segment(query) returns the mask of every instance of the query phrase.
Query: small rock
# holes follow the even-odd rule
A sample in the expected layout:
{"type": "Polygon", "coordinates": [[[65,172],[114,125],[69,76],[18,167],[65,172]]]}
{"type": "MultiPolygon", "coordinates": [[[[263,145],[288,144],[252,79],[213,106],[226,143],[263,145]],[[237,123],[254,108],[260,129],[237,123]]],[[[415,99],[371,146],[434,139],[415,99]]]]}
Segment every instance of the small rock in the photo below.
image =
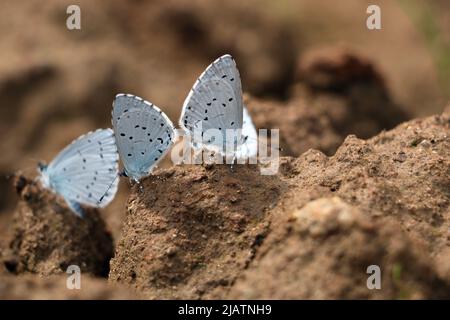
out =
{"type": "Polygon", "coordinates": [[[315,200],[307,204],[301,209],[294,212],[293,215],[297,222],[297,224],[301,229],[301,230],[309,232],[313,236],[323,236],[332,232],[338,229],[345,230],[349,228],[353,225],[355,219],[354,216],[354,208],[347,204],[337,196],[332,198],[323,198],[315,200]]]}

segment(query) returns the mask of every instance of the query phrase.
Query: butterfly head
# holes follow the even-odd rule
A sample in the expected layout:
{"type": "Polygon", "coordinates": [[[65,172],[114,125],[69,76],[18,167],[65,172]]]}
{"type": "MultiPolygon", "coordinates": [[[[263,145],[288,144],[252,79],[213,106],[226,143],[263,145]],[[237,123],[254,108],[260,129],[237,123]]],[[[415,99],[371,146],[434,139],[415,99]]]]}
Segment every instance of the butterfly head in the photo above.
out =
{"type": "Polygon", "coordinates": [[[38,169],[40,173],[44,173],[46,170],[48,166],[46,163],[39,161],[38,164],[38,169]]]}
{"type": "Polygon", "coordinates": [[[46,187],[49,187],[50,185],[50,180],[49,176],[47,172],[48,165],[46,163],[42,162],[38,162],[38,170],[40,174],[39,180],[40,180],[42,184],[46,187]]]}

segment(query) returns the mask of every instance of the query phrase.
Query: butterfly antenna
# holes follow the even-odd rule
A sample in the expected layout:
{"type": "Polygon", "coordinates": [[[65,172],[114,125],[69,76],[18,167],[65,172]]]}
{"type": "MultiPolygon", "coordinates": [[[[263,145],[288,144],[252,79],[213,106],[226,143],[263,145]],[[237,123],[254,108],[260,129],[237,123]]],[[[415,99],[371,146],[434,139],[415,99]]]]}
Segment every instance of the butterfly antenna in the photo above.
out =
{"type": "Polygon", "coordinates": [[[122,174],[119,173],[119,174],[115,176],[115,177],[112,181],[108,186],[105,192],[100,198],[97,203],[101,203],[104,198],[108,193],[109,191],[112,187],[115,182],[122,174]]]}
{"type": "Polygon", "coordinates": [[[34,170],[35,172],[38,167],[38,165],[36,165],[40,162],[34,158],[30,158],[26,160],[27,163],[32,162],[34,163],[29,165],[28,165],[25,167],[18,170],[16,171],[20,173],[22,172],[29,173],[30,173],[34,170]]]}
{"type": "Polygon", "coordinates": [[[25,161],[28,162],[38,163],[38,162],[42,160],[43,159],[39,159],[32,157],[27,157],[25,161]]]}
{"type": "Polygon", "coordinates": [[[28,157],[25,161],[27,164],[31,162],[34,164],[27,165],[27,166],[16,171],[13,175],[16,175],[24,173],[25,174],[30,174],[35,173],[39,163],[42,161],[38,159],[33,157],[28,157]]]}

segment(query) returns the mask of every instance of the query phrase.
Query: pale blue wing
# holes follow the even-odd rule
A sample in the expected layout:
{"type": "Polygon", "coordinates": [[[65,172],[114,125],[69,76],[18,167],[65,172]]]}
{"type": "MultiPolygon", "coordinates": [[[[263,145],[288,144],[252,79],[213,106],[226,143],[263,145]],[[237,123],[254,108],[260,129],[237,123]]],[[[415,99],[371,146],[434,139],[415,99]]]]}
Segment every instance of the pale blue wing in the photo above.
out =
{"type": "Polygon", "coordinates": [[[117,94],[113,103],[112,114],[112,122],[113,128],[117,128],[117,123],[120,119],[122,115],[137,108],[139,109],[145,107],[147,102],[141,98],[135,95],[127,94],[119,93],[121,94],[117,94]]]}
{"type": "MultiPolygon", "coordinates": [[[[176,133],[173,125],[169,118],[158,108],[152,104],[138,97],[128,95],[121,98],[124,98],[121,103],[125,103],[125,100],[134,100],[134,102],[126,102],[130,105],[137,105],[138,107],[123,113],[114,128],[118,148],[120,156],[124,165],[126,174],[131,178],[137,180],[149,174],[157,163],[163,158],[173,144],[176,139],[176,133]]],[[[119,103],[114,103],[115,107],[119,108],[119,103]]]]}
{"type": "Polygon", "coordinates": [[[218,145],[225,146],[225,141],[202,141],[198,141],[201,136],[193,134],[196,129],[201,128],[202,134],[208,130],[213,129],[221,131],[224,140],[226,136],[225,131],[232,128],[235,132],[235,138],[236,142],[241,141],[240,135],[243,122],[243,111],[242,92],[240,76],[233,58],[229,55],[224,55],[215,61],[203,72],[194,85],[184,103],[181,116],[179,122],[185,132],[194,138],[194,146],[207,147],[209,143],[215,150],[218,145]]]}
{"type": "Polygon", "coordinates": [[[61,168],[61,162],[70,160],[75,154],[99,154],[100,158],[105,153],[112,153],[117,152],[117,147],[115,146],[113,133],[111,129],[100,129],[81,136],[72,142],[61,151],[52,161],[48,167],[61,168]]]}
{"type": "Polygon", "coordinates": [[[234,91],[234,95],[237,97],[241,97],[241,99],[237,99],[236,101],[238,105],[238,111],[242,110],[243,106],[242,95],[242,89],[240,75],[235,62],[231,55],[225,54],[214,61],[211,65],[207,67],[203,73],[199,78],[199,79],[221,79],[228,82],[232,87],[234,91]]]}
{"type": "Polygon", "coordinates": [[[118,155],[113,132],[111,129],[101,129],[82,136],[73,142],[62,151],[49,165],[43,174],[47,176],[47,180],[50,188],[64,197],[66,201],[70,204],[76,203],[96,207],[103,207],[110,203],[114,197],[118,187],[118,155]],[[101,203],[98,203],[99,199],[104,195],[107,190],[110,184],[111,187],[101,203]]]}
{"type": "Polygon", "coordinates": [[[66,202],[69,207],[72,211],[73,212],[80,217],[83,218],[85,214],[85,211],[79,203],[75,201],[70,200],[66,200],[66,202]]]}
{"type": "Polygon", "coordinates": [[[254,125],[246,107],[244,105],[243,112],[243,125],[242,132],[243,142],[238,149],[236,153],[236,158],[239,159],[253,158],[257,156],[258,146],[258,138],[256,129],[254,125]]]}

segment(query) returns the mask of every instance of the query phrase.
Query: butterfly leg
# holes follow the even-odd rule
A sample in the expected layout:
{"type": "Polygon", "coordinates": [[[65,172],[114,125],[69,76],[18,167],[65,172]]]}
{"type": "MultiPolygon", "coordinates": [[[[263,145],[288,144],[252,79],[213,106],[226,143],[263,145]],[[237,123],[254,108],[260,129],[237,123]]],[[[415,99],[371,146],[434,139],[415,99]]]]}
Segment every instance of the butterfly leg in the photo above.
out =
{"type": "Polygon", "coordinates": [[[234,164],[237,158],[235,153],[233,156],[232,162],[230,166],[230,172],[233,173],[234,173],[234,164]]]}
{"type": "Polygon", "coordinates": [[[139,180],[135,179],[133,179],[134,183],[138,185],[139,189],[140,192],[144,192],[144,188],[142,184],[141,184],[139,180]]]}

